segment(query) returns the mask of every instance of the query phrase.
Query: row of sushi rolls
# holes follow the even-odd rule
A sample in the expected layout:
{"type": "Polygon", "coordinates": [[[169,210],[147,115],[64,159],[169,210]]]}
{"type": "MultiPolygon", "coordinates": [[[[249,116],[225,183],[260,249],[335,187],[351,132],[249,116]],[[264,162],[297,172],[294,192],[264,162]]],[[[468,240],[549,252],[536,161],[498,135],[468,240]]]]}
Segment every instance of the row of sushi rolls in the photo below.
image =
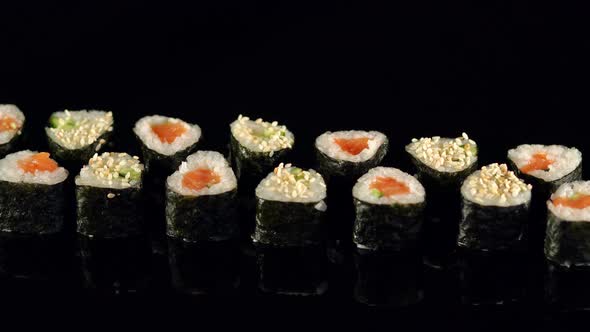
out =
{"type": "Polygon", "coordinates": [[[256,179],[250,195],[255,197],[255,223],[251,237],[256,244],[280,247],[315,245],[325,240],[328,188],[331,181],[340,178],[352,179],[349,203],[354,206],[355,217],[351,237],[354,244],[361,249],[402,251],[418,245],[425,214],[429,213],[426,198],[429,192],[457,193],[460,215],[456,245],[461,248],[489,251],[520,247],[526,238],[532,201],[540,201],[547,221],[544,237],[544,250],[547,260],[562,266],[590,266],[590,181],[581,181],[582,154],[578,149],[559,145],[521,145],[507,151],[507,162],[478,167],[478,144],[465,133],[453,138],[436,137],[412,138],[404,148],[417,169],[413,175],[396,168],[379,166],[388,149],[388,138],[381,132],[354,130],[322,133],[315,141],[317,169],[303,169],[287,162],[288,154],[294,147],[294,134],[283,125],[240,115],[230,126],[229,158],[218,152],[198,150],[202,133],[200,127],[180,119],[157,115],[142,117],[132,129],[141,143],[142,158],[122,152],[105,152],[115,125],[112,112],[90,110],[54,112],[49,118],[45,129],[50,152],[40,152],[28,150],[14,151],[23,132],[26,118],[16,105],[0,105],[0,231],[30,234],[52,234],[63,228],[68,183],[75,187],[77,232],[88,237],[115,238],[133,235],[142,231],[142,196],[144,173],[160,168],[167,171],[164,184],[166,228],[167,236],[190,242],[213,241],[235,238],[239,232],[236,216],[238,185],[245,178],[256,179]],[[63,165],[80,165],[72,182],[68,182],[69,172],[63,165]]]}

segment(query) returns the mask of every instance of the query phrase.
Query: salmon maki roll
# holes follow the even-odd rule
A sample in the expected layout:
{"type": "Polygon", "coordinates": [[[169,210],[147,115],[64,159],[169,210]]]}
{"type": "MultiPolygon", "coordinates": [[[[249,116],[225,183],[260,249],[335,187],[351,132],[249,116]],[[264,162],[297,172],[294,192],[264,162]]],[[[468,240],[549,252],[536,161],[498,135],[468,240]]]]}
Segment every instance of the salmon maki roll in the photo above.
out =
{"type": "Polygon", "coordinates": [[[177,118],[169,117],[159,115],[145,116],[135,123],[134,132],[141,144],[142,151],[147,171],[151,172],[155,170],[160,171],[168,175],[174,171],[187,156],[196,150],[198,145],[202,138],[202,133],[201,129],[198,125],[189,123],[177,118]]]}
{"type": "Polygon", "coordinates": [[[0,231],[27,234],[49,234],[61,231],[64,217],[64,183],[68,176],[68,171],[51,158],[49,153],[25,150],[7,155],[4,159],[0,159],[0,231]]]}
{"type": "Polygon", "coordinates": [[[22,131],[25,121],[25,117],[24,115],[17,106],[10,104],[0,104],[0,157],[4,156],[8,153],[14,150],[18,142],[22,135],[22,131]]]}

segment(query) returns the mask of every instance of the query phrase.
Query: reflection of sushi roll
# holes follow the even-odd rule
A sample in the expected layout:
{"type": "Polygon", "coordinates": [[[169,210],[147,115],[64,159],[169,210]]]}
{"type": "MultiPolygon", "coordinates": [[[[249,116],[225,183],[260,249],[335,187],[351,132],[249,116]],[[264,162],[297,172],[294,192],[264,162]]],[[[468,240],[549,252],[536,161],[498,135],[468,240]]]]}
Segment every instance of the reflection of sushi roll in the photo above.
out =
{"type": "Polygon", "coordinates": [[[257,204],[256,213],[256,227],[253,237],[254,241],[263,244],[277,246],[300,246],[318,244],[322,242],[322,228],[327,207],[324,201],[326,197],[326,186],[321,175],[313,170],[305,171],[290,164],[285,165],[281,163],[275,170],[262,180],[256,189],[257,204]]]}
{"type": "Polygon", "coordinates": [[[536,191],[540,191],[544,195],[543,201],[563,183],[574,181],[581,179],[582,173],[582,155],[580,151],[575,148],[570,148],[559,145],[532,145],[524,144],[508,151],[508,157],[512,167],[518,175],[526,181],[532,183],[536,191]]]}
{"type": "Polygon", "coordinates": [[[113,128],[113,117],[111,112],[98,111],[92,110],[72,111],[64,110],[66,111],[53,113],[49,119],[48,127],[45,128],[49,143],[49,147],[54,156],[63,163],[83,164],[97,152],[101,150],[107,143],[113,128]]]}
{"type": "Polygon", "coordinates": [[[62,230],[64,214],[63,186],[68,174],[67,170],[61,167],[44,152],[39,153],[27,150],[10,154],[0,161],[0,231],[33,234],[55,233],[62,230]]]}
{"type": "Polygon", "coordinates": [[[478,151],[476,143],[464,133],[461,137],[455,138],[444,138],[438,137],[413,139],[411,143],[406,146],[406,150],[412,158],[412,160],[418,169],[421,181],[433,180],[436,183],[442,185],[457,185],[477,167],[477,159],[478,151]]]}
{"type": "Polygon", "coordinates": [[[552,194],[550,199],[547,203],[548,211],[548,218],[545,242],[545,255],[549,260],[566,267],[575,266],[590,266],[590,181],[577,181],[561,185],[556,192],[552,194]]]}
{"type": "Polygon", "coordinates": [[[423,211],[425,204],[425,191],[421,184],[412,176],[395,168],[377,167],[372,169],[366,174],[360,177],[353,189],[354,204],[356,209],[356,216],[353,234],[353,239],[359,248],[399,250],[417,247],[417,242],[422,223],[423,211]]]}
{"type": "Polygon", "coordinates": [[[89,160],[89,164],[84,166],[75,180],[76,186],[77,212],[77,229],[79,233],[92,237],[94,236],[108,238],[123,237],[141,233],[141,198],[143,166],[136,157],[132,157],[125,153],[104,152],[100,155],[96,154],[89,160]]]}
{"type": "Polygon", "coordinates": [[[174,169],[178,167],[183,160],[192,152],[196,150],[197,145],[201,138],[201,130],[199,126],[195,124],[190,124],[179,119],[157,115],[142,117],[133,128],[136,135],[141,142],[144,162],[148,171],[157,165],[168,174],[174,169]]]}
{"type": "Polygon", "coordinates": [[[258,119],[254,121],[240,115],[237,120],[230,125],[231,131],[231,142],[230,147],[232,163],[238,179],[247,176],[259,180],[272,170],[275,165],[279,163],[292,148],[294,143],[294,135],[283,125],[279,125],[276,121],[271,123],[258,119]]]}
{"type": "Polygon", "coordinates": [[[508,170],[506,165],[494,163],[483,167],[468,177],[464,182],[461,188],[461,193],[463,198],[462,219],[459,228],[458,245],[464,247],[481,250],[490,250],[514,248],[521,243],[528,220],[532,186],[517,178],[514,172],[508,170]]]}
{"type": "Polygon", "coordinates": [[[349,131],[327,132],[321,135],[316,139],[315,144],[317,157],[319,164],[319,171],[326,176],[339,176],[356,177],[361,175],[379,164],[387,152],[388,146],[388,139],[384,134],[374,131],[354,131],[349,131]]]}
{"type": "Polygon", "coordinates": [[[25,120],[24,114],[15,105],[7,104],[0,104],[0,157],[2,157],[6,154],[14,150],[16,144],[21,136],[25,120]]]}
{"type": "Polygon", "coordinates": [[[233,172],[227,161],[220,153],[212,151],[199,151],[187,157],[187,161],[182,163],[179,170],[172,174],[167,180],[167,204],[166,208],[167,234],[172,237],[182,239],[186,241],[217,241],[235,237],[238,232],[238,225],[235,212],[236,204],[237,181],[233,172]]]}

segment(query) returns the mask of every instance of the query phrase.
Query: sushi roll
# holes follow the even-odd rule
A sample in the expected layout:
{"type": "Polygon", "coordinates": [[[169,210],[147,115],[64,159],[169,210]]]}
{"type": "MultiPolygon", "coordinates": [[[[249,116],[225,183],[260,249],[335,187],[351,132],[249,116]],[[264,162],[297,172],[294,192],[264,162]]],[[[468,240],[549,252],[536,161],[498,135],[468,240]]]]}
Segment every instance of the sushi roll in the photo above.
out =
{"type": "Polygon", "coordinates": [[[25,150],[7,155],[4,159],[0,159],[0,231],[7,232],[30,234],[49,234],[61,231],[64,221],[64,201],[63,197],[64,183],[68,176],[68,171],[62,167],[50,157],[50,153],[25,150]]]}
{"type": "Polygon", "coordinates": [[[458,245],[469,249],[484,250],[518,249],[521,244],[528,222],[532,185],[527,184],[508,169],[507,165],[495,163],[484,167],[469,176],[464,182],[461,188],[462,202],[462,218],[459,228],[458,245]]]}
{"type": "Polygon", "coordinates": [[[167,178],[167,199],[166,210],[167,232],[168,236],[190,242],[207,241],[219,241],[236,237],[239,232],[236,216],[236,204],[237,180],[230,166],[222,154],[212,151],[199,151],[187,157],[186,161],[181,164],[179,170],[167,178]]]}
{"type": "Polygon", "coordinates": [[[104,152],[100,155],[95,154],[81,170],[79,175],[75,179],[77,207],[77,232],[90,237],[111,238],[116,238],[142,234],[142,180],[144,167],[136,156],[132,157],[125,153],[104,152]]]}
{"type": "Polygon", "coordinates": [[[563,183],[580,180],[582,175],[582,154],[578,149],[565,147],[560,145],[534,145],[524,144],[508,151],[508,157],[511,167],[517,174],[517,175],[533,185],[536,191],[542,194],[542,201],[545,202],[551,193],[553,193],[563,183]]]}
{"type": "Polygon", "coordinates": [[[561,185],[551,196],[547,203],[548,213],[548,217],[545,241],[545,255],[547,259],[561,266],[568,267],[586,267],[590,266],[590,181],[576,181],[561,185]]]}
{"type": "Polygon", "coordinates": [[[49,144],[50,152],[61,162],[76,168],[88,161],[95,153],[100,151],[107,143],[113,130],[113,117],[112,112],[94,110],[66,111],[53,113],[49,118],[48,125],[45,129],[49,144]]]}
{"type": "Polygon", "coordinates": [[[19,109],[17,106],[10,104],[0,104],[0,157],[4,156],[9,152],[13,151],[21,136],[25,120],[25,116],[19,109]]]}
{"type": "Polygon", "coordinates": [[[273,246],[305,246],[321,244],[322,240],[322,228],[327,207],[324,201],[326,197],[326,185],[321,175],[313,170],[304,171],[303,169],[287,164],[281,163],[275,170],[262,180],[256,189],[257,204],[256,209],[256,224],[253,239],[256,243],[273,246]]]}
{"type": "Polygon", "coordinates": [[[423,219],[423,212],[425,205],[425,190],[418,180],[412,176],[395,168],[385,167],[377,167],[372,169],[367,173],[359,178],[352,190],[356,215],[353,233],[353,240],[358,248],[376,250],[393,250],[397,251],[416,248],[423,219]]]}
{"type": "Polygon", "coordinates": [[[146,167],[146,170],[152,172],[154,168],[160,170],[168,175],[179,166],[182,161],[190,154],[195,151],[202,135],[201,129],[198,125],[188,123],[180,119],[158,115],[154,115],[144,117],[137,121],[134,128],[134,132],[141,143],[142,152],[146,167]]]}
{"type": "Polygon", "coordinates": [[[231,133],[230,151],[232,164],[237,177],[241,182],[244,177],[248,176],[257,183],[279,163],[293,147],[294,141],[294,135],[284,125],[280,125],[275,121],[271,123],[258,119],[254,121],[247,117],[241,115],[230,125],[231,133]]]}
{"type": "Polygon", "coordinates": [[[377,166],[382,160],[386,154],[388,149],[388,138],[383,134],[376,131],[364,131],[353,130],[349,131],[326,132],[318,137],[315,142],[316,152],[320,173],[326,176],[343,176],[355,178],[365,173],[370,169],[377,166]]]}

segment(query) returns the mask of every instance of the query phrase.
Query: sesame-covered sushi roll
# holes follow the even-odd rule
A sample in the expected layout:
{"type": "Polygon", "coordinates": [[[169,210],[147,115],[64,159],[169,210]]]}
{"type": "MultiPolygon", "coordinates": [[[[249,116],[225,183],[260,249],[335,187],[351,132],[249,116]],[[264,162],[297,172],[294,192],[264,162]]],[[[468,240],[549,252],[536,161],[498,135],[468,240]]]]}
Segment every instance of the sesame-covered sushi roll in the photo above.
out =
{"type": "Polygon", "coordinates": [[[112,112],[93,110],[70,111],[66,110],[62,112],[56,112],[51,115],[48,122],[48,127],[45,128],[49,143],[49,147],[52,153],[60,162],[77,167],[87,162],[94,154],[98,152],[107,144],[113,129],[113,117],[112,112]]]}
{"type": "Polygon", "coordinates": [[[81,170],[79,175],[75,178],[77,206],[77,229],[79,233],[90,237],[113,238],[137,235],[142,232],[142,186],[143,166],[140,162],[138,157],[132,157],[125,153],[104,152],[100,155],[95,154],[81,170]]]}
{"type": "Polygon", "coordinates": [[[271,123],[258,119],[254,121],[247,117],[240,115],[237,120],[230,124],[231,134],[231,139],[230,148],[232,164],[237,177],[241,182],[243,177],[248,177],[252,179],[257,183],[277,165],[293,147],[294,141],[294,135],[284,125],[280,125],[275,121],[271,123]]]}
{"type": "Polygon", "coordinates": [[[195,151],[202,135],[201,129],[198,125],[188,123],[180,119],[157,115],[143,117],[137,121],[134,128],[134,134],[140,139],[144,161],[146,166],[146,170],[151,172],[155,167],[163,171],[168,175],[191,153],[195,151]]]}
{"type": "Polygon", "coordinates": [[[458,245],[469,249],[488,250],[511,249],[518,248],[522,241],[528,222],[532,186],[519,179],[513,172],[508,170],[507,165],[495,163],[484,167],[469,176],[464,182],[461,188],[463,202],[462,207],[462,218],[459,228],[458,245]]]}
{"type": "Polygon", "coordinates": [[[166,210],[167,232],[168,236],[192,242],[203,241],[215,241],[224,240],[236,237],[239,231],[236,215],[236,204],[237,180],[230,166],[222,154],[212,151],[199,151],[187,157],[186,161],[181,164],[179,170],[167,178],[167,199],[166,210]]]}
{"type": "Polygon", "coordinates": [[[25,120],[25,116],[19,109],[17,106],[10,104],[0,104],[0,157],[4,156],[9,152],[13,151],[21,136],[25,120]]]}
{"type": "Polygon", "coordinates": [[[518,176],[533,184],[535,191],[543,195],[543,202],[563,183],[580,180],[582,175],[582,154],[578,149],[565,147],[560,145],[534,145],[524,144],[508,151],[508,157],[511,168],[517,172],[518,176]]]}
{"type": "Polygon", "coordinates": [[[576,181],[561,185],[551,196],[549,201],[547,201],[548,213],[548,218],[545,241],[545,256],[551,261],[564,267],[579,266],[590,266],[590,181],[576,181]]]}
{"type": "Polygon", "coordinates": [[[63,196],[64,184],[69,172],[51,159],[49,153],[25,150],[7,155],[4,159],[0,159],[0,231],[30,234],[45,234],[58,232],[62,229],[64,217],[64,201],[63,196]]]}
{"type": "Polygon", "coordinates": [[[422,185],[412,176],[395,168],[385,167],[377,167],[372,169],[367,173],[359,178],[352,191],[356,213],[353,234],[353,241],[359,248],[375,250],[402,250],[416,248],[423,219],[423,212],[425,205],[425,191],[422,185]]]}
{"type": "Polygon", "coordinates": [[[344,176],[352,178],[356,178],[379,164],[387,153],[388,147],[388,138],[383,134],[376,131],[364,131],[353,130],[349,131],[326,132],[319,136],[315,141],[316,153],[319,166],[319,171],[326,176],[344,176]]]}
{"type": "Polygon", "coordinates": [[[327,207],[324,201],[326,197],[326,185],[321,175],[312,169],[307,171],[289,164],[284,165],[281,163],[275,170],[262,180],[256,189],[257,206],[256,211],[256,226],[253,237],[254,241],[261,244],[275,246],[305,246],[318,244],[322,243],[322,230],[327,207]]]}

